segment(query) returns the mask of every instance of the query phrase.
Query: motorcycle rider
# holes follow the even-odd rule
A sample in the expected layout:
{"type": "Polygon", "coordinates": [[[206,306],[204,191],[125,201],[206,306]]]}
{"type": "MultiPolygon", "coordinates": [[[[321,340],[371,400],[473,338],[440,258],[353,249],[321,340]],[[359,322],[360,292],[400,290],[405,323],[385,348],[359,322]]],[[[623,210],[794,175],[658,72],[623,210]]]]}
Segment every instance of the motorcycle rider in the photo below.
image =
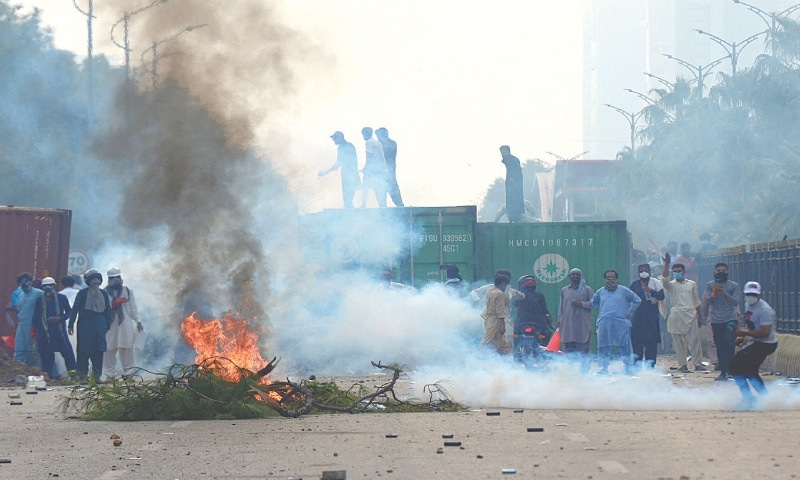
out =
{"type": "Polygon", "coordinates": [[[523,332],[523,329],[526,325],[533,326],[535,331],[540,345],[547,346],[552,334],[552,318],[548,309],[545,297],[542,293],[536,291],[536,287],[537,283],[534,277],[530,275],[524,275],[518,281],[518,289],[525,294],[525,298],[513,301],[517,311],[517,316],[514,327],[514,335],[515,343],[523,332]]]}

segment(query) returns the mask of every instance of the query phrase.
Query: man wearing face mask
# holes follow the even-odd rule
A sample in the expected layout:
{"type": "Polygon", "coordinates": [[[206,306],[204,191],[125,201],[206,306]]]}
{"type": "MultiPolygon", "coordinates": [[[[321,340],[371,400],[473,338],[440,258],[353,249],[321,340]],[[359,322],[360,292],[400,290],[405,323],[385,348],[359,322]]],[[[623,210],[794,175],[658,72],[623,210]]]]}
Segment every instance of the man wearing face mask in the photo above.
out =
{"type": "Polygon", "coordinates": [[[608,368],[610,361],[611,348],[615,346],[624,363],[626,373],[631,373],[631,317],[643,301],[637,295],[627,287],[618,284],[618,273],[614,270],[607,270],[604,274],[604,286],[596,291],[592,299],[592,306],[599,310],[597,321],[597,342],[599,358],[600,374],[608,374],[608,368]]]}
{"type": "Polygon", "coordinates": [[[92,375],[95,381],[99,381],[102,373],[103,355],[106,349],[106,334],[110,328],[112,320],[112,309],[108,293],[100,287],[103,279],[99,270],[93,268],[84,273],[84,280],[88,287],[79,291],[76,297],[69,317],[68,330],[69,335],[73,335],[76,321],[78,322],[77,331],[77,370],[81,378],[87,378],[89,371],[89,361],[92,365],[92,375]]]}
{"type": "Polygon", "coordinates": [[[52,277],[47,277],[42,280],[43,296],[36,303],[33,315],[32,333],[35,329],[35,336],[43,371],[52,379],[57,378],[55,359],[55,352],[61,353],[67,370],[77,370],[75,356],[67,336],[66,327],[66,321],[71,311],[69,302],[66,296],[55,291],[56,283],[52,277]]]}
{"type": "Polygon", "coordinates": [[[763,380],[759,374],[759,369],[766,357],[776,351],[778,345],[776,336],[775,313],[769,304],[761,298],[762,287],[758,282],[747,281],[743,290],[747,306],[745,316],[746,328],[735,329],[736,345],[742,345],[742,349],[734,356],[729,365],[729,371],[735,380],[742,394],[743,398],[737,409],[752,409],[755,405],[755,398],[750,389],[748,382],[753,386],[757,393],[763,397],[767,392],[763,380]]]}
{"type": "Polygon", "coordinates": [[[116,375],[117,355],[118,355],[124,373],[135,367],[134,338],[137,331],[142,333],[143,327],[139,319],[137,305],[132,290],[123,284],[122,273],[119,268],[114,267],[107,270],[107,283],[106,291],[110,298],[113,318],[110,329],[106,335],[107,348],[103,357],[103,372],[107,381],[113,381],[116,375]]]}
{"type": "Polygon", "coordinates": [[[675,263],[669,270],[670,257],[667,253],[664,258],[665,268],[662,274],[664,288],[668,293],[671,306],[667,323],[667,329],[672,337],[680,372],[685,373],[689,372],[687,364],[687,351],[690,352],[695,372],[704,372],[708,370],[702,365],[702,351],[698,332],[700,321],[700,301],[698,295],[696,283],[685,278],[685,268],[683,264],[675,263]],[[673,279],[669,280],[669,271],[671,271],[673,279]]]}
{"type": "Polygon", "coordinates": [[[524,299],[514,301],[517,311],[517,317],[514,324],[513,337],[516,341],[521,335],[523,326],[527,324],[533,326],[539,336],[539,343],[543,346],[547,345],[551,337],[552,319],[547,306],[545,296],[541,293],[536,291],[536,281],[534,277],[527,275],[522,277],[518,281],[518,287],[525,295],[524,299]]]}
{"type": "Polygon", "coordinates": [[[734,332],[738,326],[738,318],[741,293],[740,285],[728,279],[728,264],[720,262],[715,265],[714,280],[707,283],[702,296],[702,311],[710,321],[717,354],[720,374],[715,380],[720,381],[726,380],[729,374],[728,367],[735,353],[735,337],[734,332]]]}
{"type": "Polygon", "coordinates": [[[631,339],[635,365],[639,364],[644,357],[647,367],[652,369],[656,363],[658,346],[660,342],[659,307],[658,302],[665,300],[665,293],[661,281],[651,276],[651,269],[648,263],[638,265],[638,279],[631,284],[630,289],[639,296],[642,301],[641,305],[634,313],[632,318],[631,339]]]}
{"type": "Polygon", "coordinates": [[[512,352],[511,347],[505,336],[506,330],[506,309],[510,303],[505,291],[511,281],[508,276],[497,274],[494,278],[494,286],[488,290],[486,296],[486,304],[481,316],[484,321],[484,335],[480,343],[485,346],[493,348],[498,354],[507,355],[512,352]]]}
{"type": "Polygon", "coordinates": [[[18,298],[17,311],[18,322],[15,337],[15,342],[14,359],[20,362],[33,366],[39,366],[39,361],[35,345],[35,330],[32,329],[33,323],[32,321],[36,303],[40,301],[43,294],[42,290],[38,289],[33,286],[33,276],[29,273],[25,272],[16,277],[22,291],[18,298]]]}

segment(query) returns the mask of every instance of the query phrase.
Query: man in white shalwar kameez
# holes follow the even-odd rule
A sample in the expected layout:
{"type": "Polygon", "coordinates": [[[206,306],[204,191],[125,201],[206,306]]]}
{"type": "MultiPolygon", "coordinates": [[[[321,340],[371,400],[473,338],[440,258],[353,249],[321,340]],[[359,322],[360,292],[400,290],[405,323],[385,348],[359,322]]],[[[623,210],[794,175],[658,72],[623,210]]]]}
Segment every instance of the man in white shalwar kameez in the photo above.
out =
{"type": "Polygon", "coordinates": [[[130,288],[123,286],[120,268],[113,267],[107,271],[108,283],[106,290],[110,297],[113,317],[111,327],[106,336],[107,349],[104,353],[103,364],[103,372],[107,381],[114,381],[116,374],[117,357],[118,355],[124,374],[135,367],[134,343],[136,332],[143,332],[143,327],[140,321],[137,307],[133,292],[130,288]]]}

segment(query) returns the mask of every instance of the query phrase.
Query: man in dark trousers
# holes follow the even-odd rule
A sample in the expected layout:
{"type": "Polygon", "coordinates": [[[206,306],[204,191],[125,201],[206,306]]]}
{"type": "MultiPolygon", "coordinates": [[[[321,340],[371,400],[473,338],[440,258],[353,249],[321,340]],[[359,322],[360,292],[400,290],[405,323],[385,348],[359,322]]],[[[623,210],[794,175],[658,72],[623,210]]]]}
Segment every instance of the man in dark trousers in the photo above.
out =
{"type": "Polygon", "coordinates": [[[71,310],[67,297],[55,291],[56,283],[52,277],[47,277],[42,280],[43,294],[35,305],[32,321],[32,332],[35,336],[43,371],[52,379],[57,379],[55,360],[55,352],[60,353],[64,360],[67,370],[77,370],[75,356],[67,336],[66,321],[70,314],[71,310]]]}
{"type": "Polygon", "coordinates": [[[651,276],[651,268],[648,262],[638,265],[638,279],[631,284],[630,289],[639,296],[642,301],[640,307],[635,310],[631,319],[632,324],[631,331],[631,340],[634,357],[634,365],[638,367],[644,358],[646,362],[646,367],[652,369],[657,361],[657,350],[660,339],[659,311],[658,302],[664,300],[665,296],[663,285],[660,280],[651,276]]]}
{"type": "Polygon", "coordinates": [[[537,284],[535,278],[529,275],[521,277],[518,281],[518,290],[526,295],[524,299],[514,301],[517,311],[517,317],[514,326],[514,333],[515,345],[522,332],[523,326],[530,325],[534,328],[537,334],[540,345],[547,346],[552,334],[552,318],[548,309],[545,297],[542,293],[536,291],[537,284]]]}
{"type": "Polygon", "coordinates": [[[353,208],[353,199],[357,190],[361,187],[361,179],[358,172],[357,157],[356,150],[352,143],[348,142],[341,131],[336,131],[331,136],[331,138],[337,146],[337,161],[328,170],[319,170],[318,177],[324,176],[336,169],[340,169],[341,173],[343,204],[345,208],[353,208]]]}
{"type": "Polygon", "coordinates": [[[736,409],[749,410],[754,408],[756,400],[747,382],[762,396],[768,393],[758,370],[766,357],[776,351],[777,347],[775,312],[768,303],[761,298],[762,290],[761,286],[758,282],[750,281],[745,284],[743,291],[747,305],[745,316],[746,328],[735,329],[736,344],[742,346],[741,350],[734,356],[729,365],[730,373],[735,380],[743,397],[736,409]]]}
{"type": "Polygon", "coordinates": [[[384,127],[380,127],[375,132],[376,137],[381,144],[383,148],[387,171],[386,180],[387,192],[395,206],[400,207],[404,206],[396,176],[396,168],[397,146],[396,142],[388,137],[388,130],[384,127]]]}
{"type": "Polygon", "coordinates": [[[92,374],[95,381],[99,381],[102,373],[103,357],[107,348],[106,335],[111,326],[112,318],[112,311],[109,294],[103,289],[99,289],[103,279],[99,270],[93,268],[84,273],[84,280],[88,287],[78,292],[69,317],[68,330],[69,335],[75,334],[75,325],[77,321],[77,359],[78,373],[82,379],[86,379],[89,373],[89,361],[92,365],[92,374]]]}
{"type": "Polygon", "coordinates": [[[523,221],[525,212],[523,182],[523,176],[520,161],[517,157],[511,155],[509,146],[505,145],[500,147],[500,151],[502,156],[502,161],[506,168],[506,178],[505,182],[506,198],[506,214],[510,223],[518,223],[523,221]]]}

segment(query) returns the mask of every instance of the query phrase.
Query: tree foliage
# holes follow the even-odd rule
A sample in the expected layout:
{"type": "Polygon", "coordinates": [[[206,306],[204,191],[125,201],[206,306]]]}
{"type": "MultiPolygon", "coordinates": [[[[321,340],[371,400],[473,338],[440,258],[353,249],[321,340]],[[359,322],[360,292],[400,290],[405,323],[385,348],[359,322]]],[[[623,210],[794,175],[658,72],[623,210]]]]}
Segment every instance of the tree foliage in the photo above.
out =
{"type": "Polygon", "coordinates": [[[773,40],[776,45],[776,56],[761,54],[752,66],[733,75],[719,74],[717,81],[704,97],[688,80],[678,78],[671,89],[653,89],[656,105],[648,106],[643,117],[645,123],[638,136],[640,144],[633,153],[629,148],[621,150],[610,185],[620,196],[620,201],[608,206],[622,213],[635,237],[641,239],[657,233],[659,237],[695,238],[704,231],[716,232],[720,245],[780,240],[786,236],[794,238],[800,236],[800,205],[795,196],[800,189],[800,65],[800,25],[785,18],[773,40]]]}

